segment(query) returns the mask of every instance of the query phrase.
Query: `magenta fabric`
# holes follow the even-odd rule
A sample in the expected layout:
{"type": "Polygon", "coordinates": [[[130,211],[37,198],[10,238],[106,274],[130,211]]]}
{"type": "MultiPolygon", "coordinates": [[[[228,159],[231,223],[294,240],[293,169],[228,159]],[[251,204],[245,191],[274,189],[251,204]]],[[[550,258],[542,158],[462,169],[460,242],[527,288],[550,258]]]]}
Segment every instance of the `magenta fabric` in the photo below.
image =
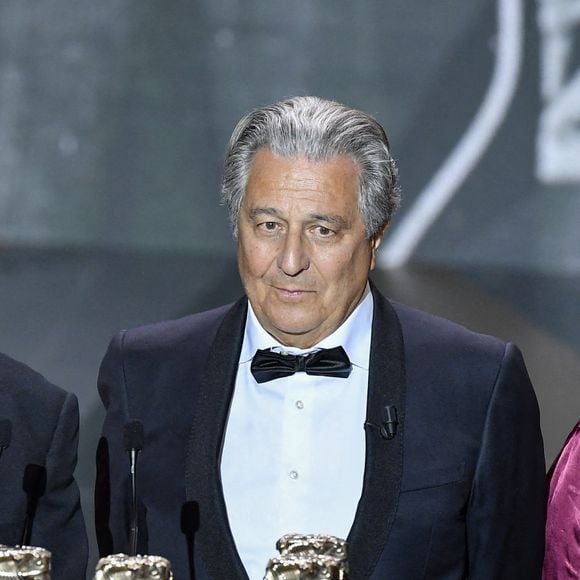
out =
{"type": "Polygon", "coordinates": [[[559,456],[548,474],[549,480],[548,505],[546,531],[546,548],[543,572],[543,580],[553,580],[576,579],[580,578],[580,420],[569,435],[559,456]]]}

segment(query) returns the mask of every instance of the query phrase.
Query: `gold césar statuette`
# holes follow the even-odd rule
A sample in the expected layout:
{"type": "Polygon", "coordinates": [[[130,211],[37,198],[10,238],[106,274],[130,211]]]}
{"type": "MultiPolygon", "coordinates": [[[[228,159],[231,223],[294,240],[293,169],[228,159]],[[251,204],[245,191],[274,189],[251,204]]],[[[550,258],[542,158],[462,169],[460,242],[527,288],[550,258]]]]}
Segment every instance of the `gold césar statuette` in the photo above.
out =
{"type": "Polygon", "coordinates": [[[345,541],[334,536],[324,535],[289,534],[279,539],[276,546],[280,554],[269,561],[266,571],[265,580],[348,580],[347,546],[345,541]]]}
{"type": "Polygon", "coordinates": [[[50,552],[42,548],[26,546],[15,547],[0,545],[0,578],[4,580],[18,580],[23,579],[46,580],[50,580],[51,554],[50,552]]]}
{"type": "Polygon", "coordinates": [[[167,559],[157,556],[143,555],[129,556],[125,554],[115,554],[100,559],[96,567],[94,580],[173,580],[173,576],[170,563],[167,559]]]}

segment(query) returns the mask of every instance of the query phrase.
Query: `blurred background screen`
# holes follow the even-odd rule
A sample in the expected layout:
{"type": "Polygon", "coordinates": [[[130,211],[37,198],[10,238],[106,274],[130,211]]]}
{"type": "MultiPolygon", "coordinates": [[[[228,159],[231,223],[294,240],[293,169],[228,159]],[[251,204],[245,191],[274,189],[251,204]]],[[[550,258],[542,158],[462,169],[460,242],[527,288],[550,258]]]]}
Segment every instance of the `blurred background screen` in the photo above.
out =
{"type": "Polygon", "coordinates": [[[113,334],[119,329],[194,312],[234,300],[242,293],[226,212],[219,204],[221,168],[226,143],[237,120],[251,108],[290,96],[312,94],[336,100],[374,114],[385,127],[400,168],[403,202],[384,243],[374,281],[391,297],[514,342],[522,348],[540,403],[548,464],[580,415],[580,318],[578,300],[580,266],[580,3],[560,0],[385,1],[309,0],[259,2],[252,0],[145,1],[141,0],[2,0],[0,8],[0,350],[41,371],[49,380],[77,394],[81,405],[81,439],[77,472],[90,531],[92,519],[93,458],[103,414],[95,386],[99,363],[113,334]]]}

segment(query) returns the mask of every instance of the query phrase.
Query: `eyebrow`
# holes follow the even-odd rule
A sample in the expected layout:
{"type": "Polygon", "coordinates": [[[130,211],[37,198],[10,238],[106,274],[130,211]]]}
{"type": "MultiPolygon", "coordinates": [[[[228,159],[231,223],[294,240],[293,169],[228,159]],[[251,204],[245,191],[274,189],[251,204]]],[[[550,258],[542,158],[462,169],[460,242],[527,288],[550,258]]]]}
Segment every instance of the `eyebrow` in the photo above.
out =
{"type": "Polygon", "coordinates": [[[266,207],[259,207],[257,208],[253,208],[249,210],[249,217],[252,218],[258,217],[263,215],[267,215],[277,217],[281,217],[280,212],[274,208],[266,207]]]}
{"type": "Polygon", "coordinates": [[[338,215],[332,214],[310,214],[310,218],[314,220],[328,222],[326,223],[334,224],[342,228],[347,228],[349,224],[344,218],[338,215]]]}
{"type": "MultiPolygon", "coordinates": [[[[308,216],[309,219],[317,221],[323,221],[332,224],[334,224],[342,228],[348,228],[349,222],[339,215],[329,214],[313,213],[308,216]]],[[[251,219],[264,215],[282,218],[283,216],[276,208],[268,207],[259,207],[257,208],[253,208],[249,210],[249,216],[251,219]]]]}

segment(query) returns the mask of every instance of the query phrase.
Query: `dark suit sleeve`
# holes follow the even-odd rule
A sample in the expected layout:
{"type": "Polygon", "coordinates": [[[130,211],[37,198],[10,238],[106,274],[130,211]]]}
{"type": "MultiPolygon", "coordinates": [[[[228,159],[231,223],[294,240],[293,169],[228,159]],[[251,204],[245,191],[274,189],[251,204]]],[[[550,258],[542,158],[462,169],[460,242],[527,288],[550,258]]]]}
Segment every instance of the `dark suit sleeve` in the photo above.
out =
{"type": "Polygon", "coordinates": [[[123,344],[125,336],[124,330],[112,340],[100,368],[98,384],[99,392],[106,410],[106,415],[102,433],[97,452],[97,471],[95,493],[95,525],[100,556],[121,552],[128,553],[129,547],[128,533],[129,521],[129,485],[128,458],[123,445],[123,429],[129,418],[123,356],[123,344]]]}
{"type": "Polygon", "coordinates": [[[74,394],[68,393],[63,403],[46,459],[47,481],[46,492],[39,502],[32,531],[31,544],[44,547],[52,552],[52,580],[78,580],[85,577],[88,554],[88,545],[85,526],[80,503],[79,491],[73,475],[77,460],[79,421],[78,401],[74,394]]]}
{"type": "Polygon", "coordinates": [[[508,343],[489,403],[467,513],[467,535],[469,555],[469,578],[475,580],[533,580],[541,577],[544,544],[545,498],[545,467],[538,406],[521,354],[515,346],[508,343]]]}

